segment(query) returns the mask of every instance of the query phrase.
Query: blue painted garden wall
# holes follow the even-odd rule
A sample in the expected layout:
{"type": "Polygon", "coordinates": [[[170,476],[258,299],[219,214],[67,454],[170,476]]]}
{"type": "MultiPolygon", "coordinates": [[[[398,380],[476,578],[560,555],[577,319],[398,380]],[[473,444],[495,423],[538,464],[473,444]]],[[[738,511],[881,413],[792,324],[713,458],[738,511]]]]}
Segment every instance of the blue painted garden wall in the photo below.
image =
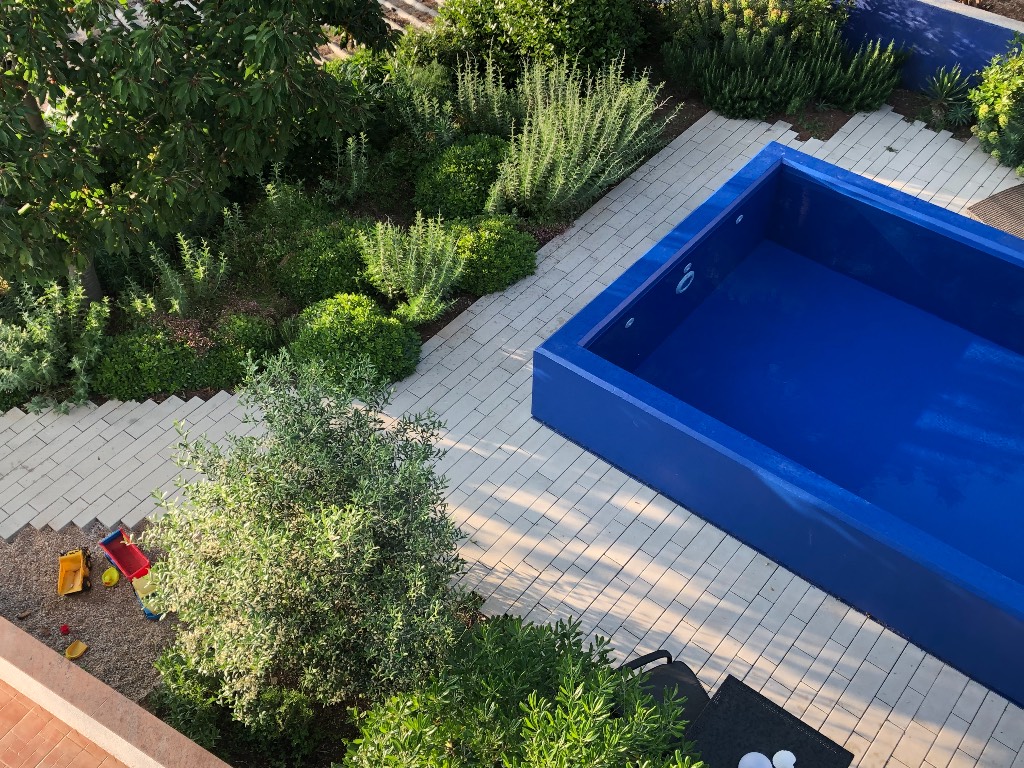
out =
{"type": "Polygon", "coordinates": [[[856,45],[866,38],[896,39],[897,44],[913,49],[913,54],[904,66],[903,82],[906,87],[922,89],[928,78],[941,66],[951,67],[958,62],[967,74],[982,69],[996,55],[1005,52],[1016,31],[1024,31],[1024,24],[983,12],[949,0],[857,0],[857,7],[852,13],[846,32],[848,41],[856,45]]]}

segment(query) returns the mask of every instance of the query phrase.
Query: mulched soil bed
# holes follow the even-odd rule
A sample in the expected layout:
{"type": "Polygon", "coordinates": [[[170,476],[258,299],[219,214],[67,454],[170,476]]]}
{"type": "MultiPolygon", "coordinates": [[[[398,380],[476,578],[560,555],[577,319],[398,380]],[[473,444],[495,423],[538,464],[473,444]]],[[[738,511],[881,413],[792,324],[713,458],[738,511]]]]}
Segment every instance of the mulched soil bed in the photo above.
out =
{"type": "Polygon", "coordinates": [[[698,99],[688,95],[682,90],[666,82],[659,96],[666,102],[656,113],[657,119],[662,117],[678,107],[679,111],[674,119],[662,133],[663,139],[668,143],[683,133],[711,110],[698,99]]]}
{"type": "Polygon", "coordinates": [[[1024,21],[1024,0],[959,0],[961,3],[975,7],[1012,19],[1019,21],[1024,21]]]}
{"type": "Polygon", "coordinates": [[[462,292],[456,295],[448,309],[440,316],[416,329],[423,343],[430,339],[468,308],[478,298],[471,294],[462,292]]]}
{"type": "MultiPolygon", "coordinates": [[[[929,99],[924,93],[903,89],[896,89],[890,97],[889,102],[895,112],[901,115],[908,121],[918,120],[927,123],[931,118],[931,109],[929,99]]],[[[963,142],[972,136],[970,125],[949,129],[953,136],[963,142]]]]}
{"type": "Polygon", "coordinates": [[[780,120],[790,124],[797,133],[799,140],[804,141],[813,138],[824,141],[832,137],[853,117],[853,113],[843,111],[835,108],[823,107],[807,107],[793,114],[782,114],[769,117],[766,122],[772,123],[780,120]]]}
{"type": "MultiPolygon", "coordinates": [[[[152,691],[158,679],[153,662],[174,637],[174,618],[154,622],[146,619],[130,584],[123,578],[112,588],[103,587],[100,577],[109,564],[97,544],[110,530],[96,522],[84,530],[71,525],[61,531],[24,529],[9,543],[0,539],[0,574],[4,575],[0,593],[0,615],[61,654],[73,640],[80,640],[90,647],[76,663],[88,672],[134,701],[139,701],[152,691]],[[85,546],[91,553],[92,590],[61,597],[56,591],[59,554],[85,546]],[[64,637],[59,631],[62,624],[68,624],[71,633],[64,637]]],[[[136,527],[135,533],[141,532],[144,523],[136,527]]]]}

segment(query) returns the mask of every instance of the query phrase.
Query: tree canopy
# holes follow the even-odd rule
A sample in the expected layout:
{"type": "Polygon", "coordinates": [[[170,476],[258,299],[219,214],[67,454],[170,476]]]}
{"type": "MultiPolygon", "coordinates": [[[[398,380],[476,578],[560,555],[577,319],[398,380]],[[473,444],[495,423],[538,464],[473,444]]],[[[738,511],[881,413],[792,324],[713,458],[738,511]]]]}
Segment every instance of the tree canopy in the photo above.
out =
{"type": "Polygon", "coordinates": [[[36,282],[67,272],[68,266],[84,266],[100,251],[120,252],[152,236],[172,233],[200,216],[221,210],[223,192],[234,176],[257,173],[291,149],[302,130],[320,137],[345,128],[349,96],[343,83],[325,73],[316,60],[317,47],[328,41],[324,24],[335,26],[372,47],[386,44],[388,33],[377,0],[121,0],[21,0],[0,5],[0,34],[5,50],[0,62],[0,191],[0,275],[36,282]]]}

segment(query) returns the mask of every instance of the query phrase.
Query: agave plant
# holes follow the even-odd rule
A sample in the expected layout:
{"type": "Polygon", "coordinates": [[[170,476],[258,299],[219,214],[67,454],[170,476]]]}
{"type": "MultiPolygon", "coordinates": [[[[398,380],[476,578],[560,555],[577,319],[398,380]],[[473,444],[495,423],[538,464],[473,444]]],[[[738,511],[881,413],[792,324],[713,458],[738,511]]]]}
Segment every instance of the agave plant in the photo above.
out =
{"type": "Polygon", "coordinates": [[[970,76],[964,75],[960,65],[956,64],[950,69],[941,66],[929,80],[925,92],[929,99],[932,125],[937,128],[960,127],[968,124],[973,119],[973,111],[967,96],[970,90],[970,76]]]}

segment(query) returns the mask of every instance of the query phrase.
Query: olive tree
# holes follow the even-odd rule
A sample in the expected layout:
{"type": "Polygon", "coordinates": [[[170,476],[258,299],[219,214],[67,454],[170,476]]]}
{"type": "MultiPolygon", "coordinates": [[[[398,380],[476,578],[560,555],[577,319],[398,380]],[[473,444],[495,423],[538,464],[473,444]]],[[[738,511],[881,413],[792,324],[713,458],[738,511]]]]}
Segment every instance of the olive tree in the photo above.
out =
{"type": "Polygon", "coordinates": [[[65,274],[68,267],[86,268],[99,251],[121,252],[153,234],[171,234],[198,217],[222,209],[222,193],[233,176],[260,172],[267,163],[283,157],[296,140],[300,128],[313,135],[327,135],[345,124],[349,95],[343,83],[324,72],[315,59],[317,46],[327,42],[325,24],[338,25],[366,44],[385,44],[388,34],[377,0],[19,0],[0,3],[0,242],[0,276],[38,282],[65,274]]]}
{"type": "MultiPolygon", "coordinates": [[[[164,498],[165,514],[145,533],[145,543],[165,553],[152,567],[163,607],[181,619],[163,683],[194,699],[214,699],[226,706],[234,720],[261,732],[297,731],[296,714],[307,722],[320,708],[361,702],[405,689],[428,678],[464,626],[465,595],[449,585],[463,567],[456,550],[461,533],[447,516],[443,496],[444,480],[433,471],[439,423],[431,416],[388,417],[383,410],[389,397],[370,370],[360,369],[338,385],[316,367],[298,367],[285,354],[266,362],[263,371],[250,370],[241,401],[261,417],[256,434],[228,439],[227,448],[186,435],[179,446],[179,463],[200,475],[183,486],[183,501],[164,498]],[[202,680],[198,696],[187,689],[202,680]]],[[[192,724],[175,722],[188,733],[192,724]]]]}

